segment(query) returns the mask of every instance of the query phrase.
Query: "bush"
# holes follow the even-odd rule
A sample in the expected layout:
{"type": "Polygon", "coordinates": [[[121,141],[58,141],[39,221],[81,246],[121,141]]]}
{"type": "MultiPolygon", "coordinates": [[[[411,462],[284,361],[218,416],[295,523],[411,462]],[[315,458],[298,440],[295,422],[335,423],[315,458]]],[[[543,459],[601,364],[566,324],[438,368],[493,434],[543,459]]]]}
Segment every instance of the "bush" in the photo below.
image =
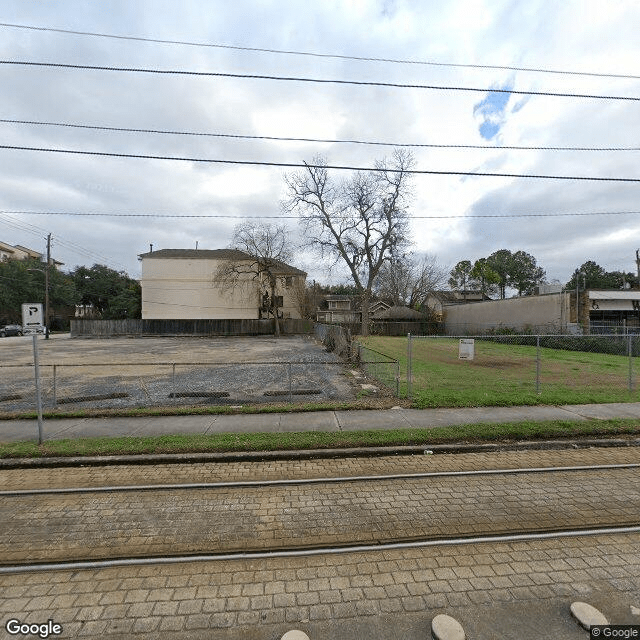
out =
{"type": "Polygon", "coordinates": [[[345,359],[350,356],[350,337],[347,331],[340,327],[336,326],[331,326],[322,342],[328,352],[333,352],[341,358],[345,359]]]}

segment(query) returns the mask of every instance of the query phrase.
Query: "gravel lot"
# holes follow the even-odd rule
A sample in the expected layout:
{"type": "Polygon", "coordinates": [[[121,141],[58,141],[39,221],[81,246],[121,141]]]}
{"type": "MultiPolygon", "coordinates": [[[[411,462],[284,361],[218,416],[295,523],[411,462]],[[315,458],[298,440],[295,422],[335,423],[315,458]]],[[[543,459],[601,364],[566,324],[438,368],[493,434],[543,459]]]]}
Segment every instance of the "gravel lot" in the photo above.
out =
{"type": "MultiPolygon", "coordinates": [[[[166,406],[204,404],[241,404],[289,401],[290,391],[294,402],[353,399],[355,395],[352,376],[346,375],[345,365],[332,353],[327,353],[323,347],[307,336],[222,338],[180,337],[88,339],[70,339],[68,335],[53,335],[49,341],[39,338],[38,343],[44,408],[49,410],[56,404],[67,409],[140,406],[166,406]]],[[[32,337],[15,337],[0,340],[0,413],[33,409],[35,400],[32,337]]]]}

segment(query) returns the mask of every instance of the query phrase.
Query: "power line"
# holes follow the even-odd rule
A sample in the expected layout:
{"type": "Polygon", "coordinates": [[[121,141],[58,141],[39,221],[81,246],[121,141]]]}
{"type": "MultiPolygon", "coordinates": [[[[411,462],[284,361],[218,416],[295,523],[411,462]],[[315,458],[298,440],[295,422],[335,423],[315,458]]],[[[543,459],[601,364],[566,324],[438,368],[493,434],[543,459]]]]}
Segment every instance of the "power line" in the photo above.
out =
{"type": "Polygon", "coordinates": [[[107,131],[160,134],[188,136],[214,137],[236,139],[328,143],[353,144],[410,148],[446,148],[500,150],[579,151],[597,151],[601,152],[622,151],[639,151],[640,147],[555,147],[533,146],[500,146],[453,144],[400,143],[346,139],[324,139],[266,136],[171,130],[137,128],[91,125],[75,123],[68,123],[11,119],[0,118],[0,123],[35,125],[107,131]]]}
{"type": "MultiPolygon", "coordinates": [[[[155,213],[115,212],[88,212],[3,210],[0,214],[50,216],[105,217],[109,217],[173,219],[277,219],[299,219],[298,215],[263,215],[259,216],[220,214],[193,214],[173,213],[167,214],[155,213]]],[[[442,216],[436,215],[410,215],[410,219],[455,219],[478,218],[515,218],[556,217],[636,215],[640,215],[640,211],[597,211],[593,212],[569,212],[535,213],[491,214],[447,215],[442,216]]]]}
{"type": "MultiPolygon", "coordinates": [[[[214,159],[206,158],[166,156],[101,152],[55,148],[43,148],[12,145],[0,145],[0,149],[28,151],[108,157],[163,160],[248,166],[262,166],[292,168],[323,169],[361,171],[381,173],[393,172],[393,169],[336,165],[321,165],[305,163],[291,163],[256,161],[214,159]]],[[[451,175],[485,177],[496,177],[565,180],[636,183],[640,183],[640,178],[575,176],[530,174],[494,173],[469,172],[445,170],[414,170],[406,169],[404,173],[414,175],[451,175]]]]}
{"type": "Polygon", "coordinates": [[[640,76],[634,75],[575,71],[504,65],[470,64],[452,63],[418,60],[344,55],[294,50],[286,50],[252,47],[224,44],[177,40],[159,39],[155,38],[102,33],[8,23],[0,23],[0,26],[29,30],[106,38],[133,41],[212,48],[275,54],[292,55],[332,59],[391,63],[395,64],[416,65],[456,68],[521,71],[525,72],[595,77],[630,79],[640,79],[640,76]]]}
{"type": "MultiPolygon", "coordinates": [[[[106,264],[121,267],[126,269],[126,266],[111,259],[91,251],[73,242],[65,240],[57,234],[54,239],[54,243],[73,251],[93,260],[97,259],[102,261],[106,264]]],[[[21,214],[18,212],[0,211],[0,221],[9,226],[41,238],[49,232],[42,228],[24,221],[14,219],[4,214],[21,214]]]]}
{"type": "Polygon", "coordinates": [[[214,77],[311,83],[385,87],[392,88],[457,91],[485,93],[503,93],[517,95],[575,98],[623,101],[640,101],[640,97],[550,92],[530,91],[508,89],[429,85],[366,81],[312,78],[308,77],[282,76],[195,71],[168,69],[158,69],[138,67],[125,67],[98,65],[89,65],[11,60],[0,60],[0,64],[7,65],[78,70],[86,70],[137,73],[163,75],[173,75],[199,77],[214,77]]]}

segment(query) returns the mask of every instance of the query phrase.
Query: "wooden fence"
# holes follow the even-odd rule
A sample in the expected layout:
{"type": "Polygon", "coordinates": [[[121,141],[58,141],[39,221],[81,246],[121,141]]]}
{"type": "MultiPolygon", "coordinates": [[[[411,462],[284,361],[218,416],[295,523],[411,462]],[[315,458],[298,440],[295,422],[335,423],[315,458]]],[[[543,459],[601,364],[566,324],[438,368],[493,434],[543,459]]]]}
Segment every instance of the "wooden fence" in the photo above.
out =
{"type": "MultiPolygon", "coordinates": [[[[374,320],[369,323],[369,331],[371,335],[390,336],[406,336],[408,333],[420,335],[437,335],[442,333],[444,327],[443,323],[427,321],[388,321],[374,320]]],[[[361,323],[340,323],[342,327],[348,329],[353,336],[361,334],[361,323]]]]}
{"type": "MultiPolygon", "coordinates": [[[[182,320],[172,319],[164,320],[148,319],[102,320],[74,319],[71,323],[71,337],[162,336],[195,336],[231,336],[254,335],[274,335],[274,323],[272,319],[210,319],[182,320]]],[[[313,322],[308,320],[290,319],[280,320],[280,330],[283,335],[310,334],[314,332],[313,322]]]]}

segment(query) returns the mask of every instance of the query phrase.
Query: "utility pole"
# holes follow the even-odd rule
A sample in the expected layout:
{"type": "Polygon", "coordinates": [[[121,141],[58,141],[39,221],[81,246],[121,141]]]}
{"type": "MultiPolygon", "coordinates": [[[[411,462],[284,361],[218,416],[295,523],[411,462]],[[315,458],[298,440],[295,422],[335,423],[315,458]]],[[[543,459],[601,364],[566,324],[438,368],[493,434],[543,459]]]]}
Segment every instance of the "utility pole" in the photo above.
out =
{"type": "Polygon", "coordinates": [[[639,289],[640,287],[640,249],[636,249],[636,262],[637,268],[638,284],[639,289]]]}
{"type": "Polygon", "coordinates": [[[51,257],[50,255],[51,251],[51,233],[49,233],[47,237],[47,251],[45,271],[45,339],[49,340],[49,272],[51,257]]]}

